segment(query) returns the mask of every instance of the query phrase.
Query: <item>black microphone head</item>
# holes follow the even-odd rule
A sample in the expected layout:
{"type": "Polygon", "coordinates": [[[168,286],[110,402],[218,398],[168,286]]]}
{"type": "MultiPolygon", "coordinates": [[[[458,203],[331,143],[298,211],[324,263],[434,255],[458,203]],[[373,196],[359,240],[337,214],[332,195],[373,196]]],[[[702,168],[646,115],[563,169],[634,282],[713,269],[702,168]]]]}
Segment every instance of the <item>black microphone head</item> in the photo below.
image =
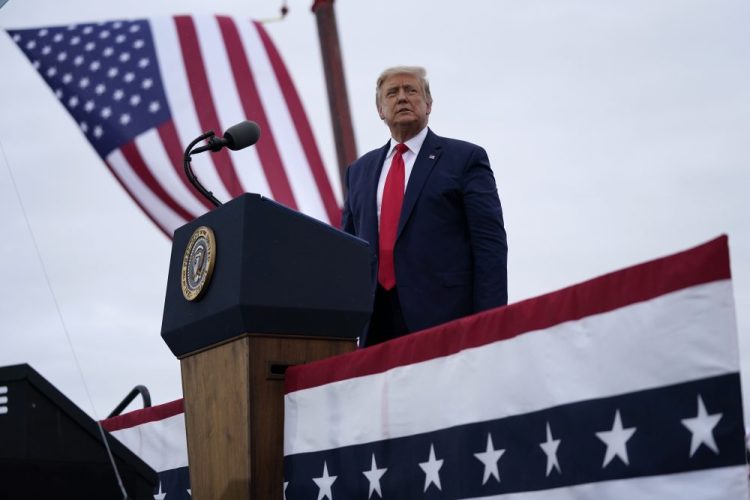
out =
{"type": "Polygon", "coordinates": [[[239,150],[254,144],[260,139],[260,128],[256,122],[246,120],[228,128],[224,134],[224,139],[228,148],[232,150],[239,150]]]}

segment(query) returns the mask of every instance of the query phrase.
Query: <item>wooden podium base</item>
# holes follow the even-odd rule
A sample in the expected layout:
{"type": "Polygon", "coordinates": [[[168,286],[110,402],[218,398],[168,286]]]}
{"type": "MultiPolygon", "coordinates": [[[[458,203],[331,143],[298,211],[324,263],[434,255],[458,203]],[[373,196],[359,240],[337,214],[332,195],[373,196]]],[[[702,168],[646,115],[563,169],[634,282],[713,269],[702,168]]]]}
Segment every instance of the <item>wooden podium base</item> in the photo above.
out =
{"type": "Polygon", "coordinates": [[[283,441],[284,407],[283,373],[288,366],[309,362],[352,351],[356,348],[356,340],[246,334],[228,342],[182,357],[181,362],[192,498],[199,500],[230,500],[239,499],[266,500],[283,498],[283,441]]]}

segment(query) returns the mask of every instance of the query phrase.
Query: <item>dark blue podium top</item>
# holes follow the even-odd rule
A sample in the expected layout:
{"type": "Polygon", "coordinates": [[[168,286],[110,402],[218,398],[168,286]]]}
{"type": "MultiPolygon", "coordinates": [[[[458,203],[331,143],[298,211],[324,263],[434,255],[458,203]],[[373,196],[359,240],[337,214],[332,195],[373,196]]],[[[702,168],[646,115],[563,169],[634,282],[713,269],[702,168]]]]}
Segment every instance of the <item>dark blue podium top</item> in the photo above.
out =
{"type": "Polygon", "coordinates": [[[372,309],[371,258],[366,242],[257,194],[245,194],[179,228],[174,234],[162,327],[162,337],[175,355],[179,357],[247,333],[335,338],[357,338],[366,326],[372,309]],[[191,302],[183,296],[181,281],[184,254],[193,233],[201,226],[210,227],[215,237],[214,270],[202,295],[191,302]]]}

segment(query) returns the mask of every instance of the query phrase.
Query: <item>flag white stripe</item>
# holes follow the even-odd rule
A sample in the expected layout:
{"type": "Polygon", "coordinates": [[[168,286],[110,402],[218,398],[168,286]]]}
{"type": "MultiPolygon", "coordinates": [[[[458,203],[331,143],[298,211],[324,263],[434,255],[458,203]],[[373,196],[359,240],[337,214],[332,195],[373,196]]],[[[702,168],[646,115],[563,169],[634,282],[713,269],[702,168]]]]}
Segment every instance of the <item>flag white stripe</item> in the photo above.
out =
{"type": "MultiPolygon", "coordinates": [[[[173,18],[156,18],[150,20],[156,53],[160,64],[161,76],[177,133],[182,147],[186,147],[189,143],[204,132],[201,128],[190,89],[175,23],[173,18]],[[170,67],[163,67],[166,63],[170,67]]],[[[214,165],[208,153],[193,156],[192,163],[193,169],[200,182],[222,202],[232,199],[218,174],[214,165]]]]}
{"type": "MultiPolygon", "coordinates": [[[[218,21],[216,17],[197,17],[195,21],[208,80],[212,96],[222,128],[221,133],[229,127],[246,119],[253,119],[246,116],[236,87],[230,62],[228,58],[218,21]]],[[[249,147],[239,151],[232,151],[230,155],[244,191],[256,193],[271,197],[271,192],[255,147],[249,147]]]]}
{"type": "MultiPolygon", "coordinates": [[[[479,497],[463,500],[595,500],[674,499],[707,500],[748,500],[747,466],[738,466],[666,475],[607,481],[546,490],[479,497]]],[[[499,464],[500,477],[502,481],[502,458],[499,464]]]]}
{"type": "Polygon", "coordinates": [[[323,221],[329,222],[322,199],[303,148],[296,128],[292,120],[289,110],[261,39],[254,24],[247,22],[239,22],[238,26],[245,53],[251,57],[253,76],[271,128],[277,144],[279,153],[299,211],[323,221]]]}
{"type": "Polygon", "coordinates": [[[112,167],[118,176],[125,185],[130,193],[137,193],[137,196],[144,209],[157,221],[157,223],[171,235],[176,228],[184,225],[186,221],[165,204],[158,196],[153,193],[134,171],[120,150],[118,148],[108,155],[106,160],[112,167]]]}
{"type": "Polygon", "coordinates": [[[383,373],[351,379],[288,394],[285,398],[285,455],[336,448],[433,431],[454,426],[530,412],[562,404],[648,389],[738,371],[739,367],[731,283],[727,280],[688,288],[647,301],[476,348],[468,349],[453,355],[392,369],[383,373]],[[331,422],[358,422],[350,426],[334,426],[331,422]]]}
{"type": "Polygon", "coordinates": [[[206,208],[186,186],[179,177],[180,173],[173,166],[156,129],[150,129],[136,138],[135,145],[151,172],[165,191],[169,194],[172,199],[195,217],[205,212],[206,208]]]}
{"type": "Polygon", "coordinates": [[[188,456],[184,412],[155,422],[148,422],[132,427],[118,430],[110,433],[114,436],[156,471],[163,471],[188,466],[188,456]]]}

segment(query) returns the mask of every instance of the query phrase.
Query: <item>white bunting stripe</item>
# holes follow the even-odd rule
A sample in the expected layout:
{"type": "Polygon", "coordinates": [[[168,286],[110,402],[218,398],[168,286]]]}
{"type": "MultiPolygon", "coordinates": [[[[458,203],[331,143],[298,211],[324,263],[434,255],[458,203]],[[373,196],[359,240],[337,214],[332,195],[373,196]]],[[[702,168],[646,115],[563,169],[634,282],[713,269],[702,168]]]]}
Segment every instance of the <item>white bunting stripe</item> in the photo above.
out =
{"type": "Polygon", "coordinates": [[[187,443],[185,433],[185,416],[183,412],[161,420],[144,423],[133,427],[121,429],[110,433],[114,436],[143,460],[151,467],[159,472],[188,466],[187,443]]]}
{"type": "Polygon", "coordinates": [[[700,499],[712,500],[745,499],[747,494],[747,480],[740,471],[746,468],[742,466],[674,474],[665,476],[634,478],[586,484],[539,491],[511,493],[506,494],[467,498],[460,500],[603,500],[668,499],[700,499]],[[716,491],[715,484],[723,485],[721,498],[710,494],[716,491]]]}

